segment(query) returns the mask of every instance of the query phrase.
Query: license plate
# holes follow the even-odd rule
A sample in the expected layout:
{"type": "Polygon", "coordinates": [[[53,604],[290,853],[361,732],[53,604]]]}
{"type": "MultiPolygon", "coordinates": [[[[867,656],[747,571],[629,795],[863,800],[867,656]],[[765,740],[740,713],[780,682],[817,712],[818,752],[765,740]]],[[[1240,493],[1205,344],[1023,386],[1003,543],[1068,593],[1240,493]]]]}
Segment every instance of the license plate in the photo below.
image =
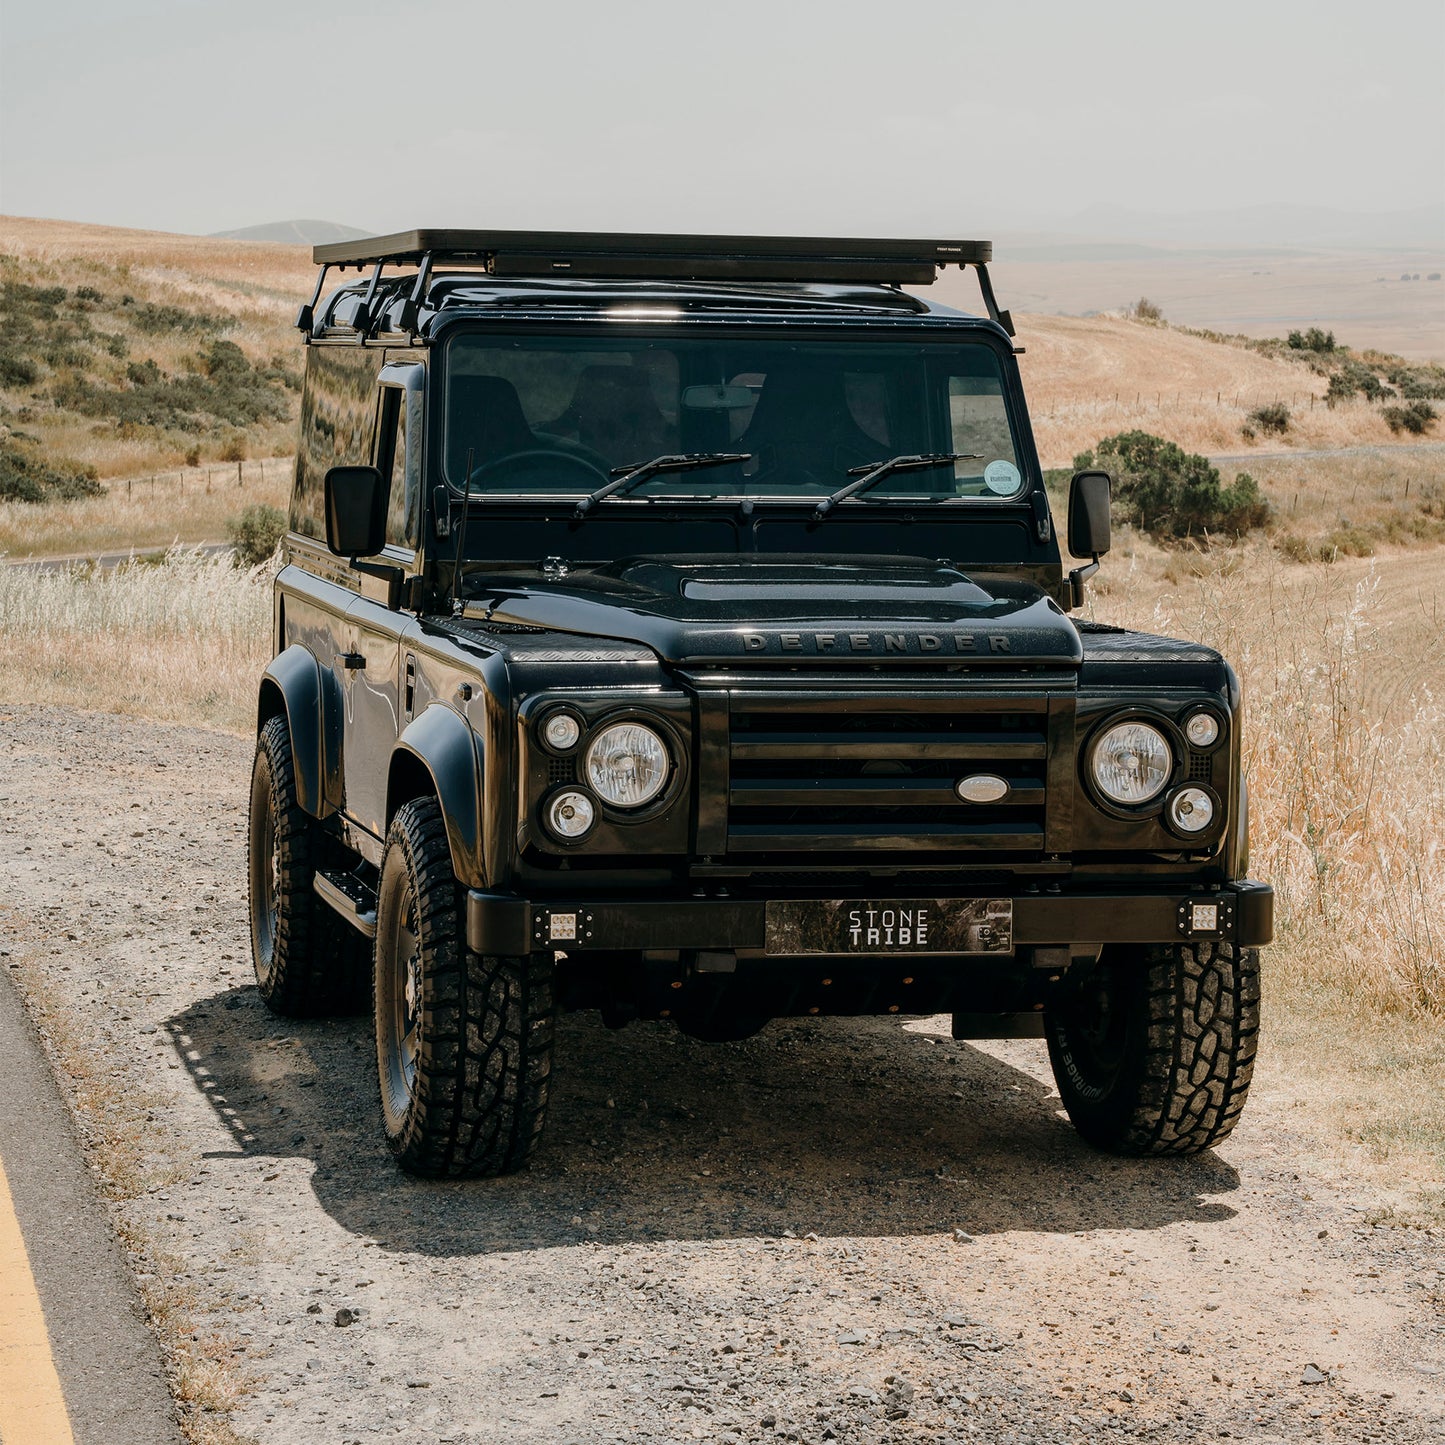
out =
{"type": "Polygon", "coordinates": [[[765,908],[765,948],[769,955],[821,954],[1011,954],[1013,950],[1013,908],[1011,898],[986,899],[769,901],[765,908]]]}

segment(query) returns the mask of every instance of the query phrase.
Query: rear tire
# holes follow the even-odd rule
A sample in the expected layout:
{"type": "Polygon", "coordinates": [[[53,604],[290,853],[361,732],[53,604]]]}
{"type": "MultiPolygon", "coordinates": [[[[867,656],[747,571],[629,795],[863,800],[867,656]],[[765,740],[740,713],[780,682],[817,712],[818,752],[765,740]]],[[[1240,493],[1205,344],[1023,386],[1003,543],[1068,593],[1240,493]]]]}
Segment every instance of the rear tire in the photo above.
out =
{"type": "Polygon", "coordinates": [[[504,1174],[523,1167],[539,1139],[545,1123],[555,1025],[554,966],[549,956],[513,957],[474,954],[465,946],[463,892],[455,880],[443,817],[435,799],[423,798],[402,805],[391,826],[381,866],[374,965],[374,1008],[383,1122],[388,1144],[403,1169],[427,1177],[504,1174]]]}
{"type": "Polygon", "coordinates": [[[260,996],[270,1011],[285,1017],[299,1018],[360,1011],[366,1001],[366,939],[325,904],[314,892],[314,876],[336,846],[298,803],[293,755],[286,718],[277,715],[266,722],[259,733],[253,769],[248,826],[248,883],[253,960],[260,996]]]}
{"type": "Polygon", "coordinates": [[[1152,948],[1141,955],[1105,956],[1076,992],[1045,1012],[1045,1030],[1055,1079],[1068,1114],[1081,1135],[1103,1151],[1130,1156],[1197,1153],[1220,1142],[1232,1131],[1246,1102],[1256,1050],[1259,1018],[1259,952],[1226,943],[1200,943],[1152,948]]]}

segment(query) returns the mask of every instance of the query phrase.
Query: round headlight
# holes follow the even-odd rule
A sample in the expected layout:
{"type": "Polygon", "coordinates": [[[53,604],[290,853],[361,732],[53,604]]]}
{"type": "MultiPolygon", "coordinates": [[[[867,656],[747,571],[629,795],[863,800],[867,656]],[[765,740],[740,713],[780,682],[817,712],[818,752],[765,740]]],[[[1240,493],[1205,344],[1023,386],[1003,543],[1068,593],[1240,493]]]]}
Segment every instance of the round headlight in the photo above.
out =
{"type": "Polygon", "coordinates": [[[1091,765],[1094,781],[1106,797],[1115,802],[1128,805],[1145,803],[1156,797],[1166,786],[1173,766],[1173,758],[1168,742],[1159,730],[1145,723],[1130,721],[1111,726],[1098,738],[1092,750],[1091,765]]]}
{"type": "Polygon", "coordinates": [[[1199,833],[1208,828],[1213,821],[1215,810],[1213,801],[1209,794],[1196,787],[1187,787],[1178,792],[1170,801],[1168,811],[1171,823],[1182,832],[1199,833]]]}
{"type": "Polygon", "coordinates": [[[670,766],[667,751],[660,737],[652,729],[638,723],[626,722],[612,725],[599,732],[588,745],[584,763],[586,780],[605,801],[617,807],[632,808],[642,806],[657,796],[666,784],[670,766]]]}
{"type": "Polygon", "coordinates": [[[1197,712],[1189,717],[1185,725],[1185,733],[1190,743],[1197,747],[1204,748],[1210,747],[1218,739],[1220,732],[1218,720],[1210,712],[1197,712]]]}
{"type": "Polygon", "coordinates": [[[546,820],[549,827],[558,837],[571,841],[582,837],[590,830],[595,820],[595,808],[593,802],[585,794],[575,791],[566,791],[558,794],[551,799],[546,808],[546,820]]]}
{"type": "Polygon", "coordinates": [[[555,712],[547,718],[542,729],[543,737],[548,746],[559,752],[572,748],[579,741],[581,734],[581,724],[575,716],[567,712],[555,712]]]}

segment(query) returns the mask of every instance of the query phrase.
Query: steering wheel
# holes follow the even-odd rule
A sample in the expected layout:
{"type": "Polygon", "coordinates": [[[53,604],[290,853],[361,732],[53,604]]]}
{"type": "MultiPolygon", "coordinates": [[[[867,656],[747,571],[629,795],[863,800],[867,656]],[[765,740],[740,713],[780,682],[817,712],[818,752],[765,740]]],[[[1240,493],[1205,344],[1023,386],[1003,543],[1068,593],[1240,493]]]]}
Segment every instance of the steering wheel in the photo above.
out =
{"type": "Polygon", "coordinates": [[[469,487],[493,473],[544,461],[550,464],[562,464],[584,473],[591,484],[589,490],[595,489],[596,485],[608,483],[612,479],[607,472],[585,458],[569,452],[544,448],[532,448],[510,454],[486,463],[472,471],[468,480],[469,487]]]}

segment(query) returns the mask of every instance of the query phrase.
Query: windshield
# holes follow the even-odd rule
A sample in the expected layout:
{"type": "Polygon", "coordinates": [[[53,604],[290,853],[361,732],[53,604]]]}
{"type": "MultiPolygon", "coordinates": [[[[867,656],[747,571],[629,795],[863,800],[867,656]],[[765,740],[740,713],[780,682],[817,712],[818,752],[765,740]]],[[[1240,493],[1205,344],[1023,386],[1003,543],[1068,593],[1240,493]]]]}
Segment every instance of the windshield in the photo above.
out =
{"type": "Polygon", "coordinates": [[[951,465],[884,476],[858,502],[902,495],[941,499],[1016,496],[1024,486],[997,353],[985,343],[852,340],[783,341],[748,337],[644,338],[491,333],[457,335],[449,346],[444,424],[446,470],[452,485],[464,487],[470,456],[472,493],[479,495],[591,495],[618,473],[667,455],[739,453],[747,460],[649,477],[628,499],[673,496],[827,497],[848,481],[849,469],[874,466],[900,454],[966,453],[951,465]]]}

